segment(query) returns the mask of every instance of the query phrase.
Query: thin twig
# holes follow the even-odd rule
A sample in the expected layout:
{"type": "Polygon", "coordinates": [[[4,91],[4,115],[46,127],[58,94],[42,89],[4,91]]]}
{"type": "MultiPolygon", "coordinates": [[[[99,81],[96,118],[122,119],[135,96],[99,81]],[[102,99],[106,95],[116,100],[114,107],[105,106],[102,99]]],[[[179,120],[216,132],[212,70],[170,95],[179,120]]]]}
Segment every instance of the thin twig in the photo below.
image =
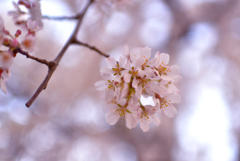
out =
{"type": "Polygon", "coordinates": [[[43,64],[47,65],[49,67],[51,63],[51,62],[44,59],[39,58],[31,55],[27,52],[22,50],[22,49],[18,47],[18,48],[15,49],[15,52],[18,53],[19,53],[27,57],[28,58],[29,58],[43,64]]]}
{"type": "Polygon", "coordinates": [[[41,92],[45,89],[46,89],[48,83],[50,79],[57,67],[59,63],[69,46],[75,42],[78,31],[82,22],[84,16],[89,7],[94,1],[95,0],[90,0],[89,2],[83,10],[82,12],[77,15],[78,19],[77,23],[74,30],[72,34],[68,40],[65,44],[60,52],[53,61],[52,61],[50,66],[49,67],[48,73],[47,75],[39,87],[34,94],[29,100],[26,104],[27,107],[30,107],[35,100],[41,92]]]}
{"type": "Polygon", "coordinates": [[[96,52],[105,57],[109,57],[110,56],[102,52],[98,49],[97,48],[86,43],[81,42],[78,40],[76,40],[72,43],[76,44],[87,47],[88,48],[95,51],[96,52]]]}
{"type": "Polygon", "coordinates": [[[78,15],[72,16],[58,16],[60,17],[55,16],[51,16],[43,15],[42,17],[43,19],[54,20],[77,20],[78,19],[78,15]]]}
{"type": "Polygon", "coordinates": [[[76,40],[76,37],[78,32],[84,16],[89,7],[94,1],[95,0],[90,0],[89,2],[83,11],[76,16],[78,16],[78,20],[74,30],[72,34],[69,39],[60,52],[54,60],[55,63],[56,61],[57,65],[60,61],[62,57],[65,53],[65,52],[70,45],[76,40]]]}

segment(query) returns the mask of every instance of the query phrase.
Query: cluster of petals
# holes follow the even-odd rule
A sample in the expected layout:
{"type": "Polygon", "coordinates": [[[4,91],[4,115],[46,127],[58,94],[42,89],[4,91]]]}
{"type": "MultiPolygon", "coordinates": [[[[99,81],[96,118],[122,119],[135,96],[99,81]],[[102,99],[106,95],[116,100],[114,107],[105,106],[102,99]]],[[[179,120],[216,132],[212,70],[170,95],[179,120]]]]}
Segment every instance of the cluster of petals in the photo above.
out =
{"type": "Polygon", "coordinates": [[[23,32],[19,29],[17,30],[14,35],[11,35],[9,31],[5,29],[3,21],[1,17],[0,18],[0,86],[1,90],[5,93],[7,93],[6,82],[9,79],[10,75],[10,68],[12,64],[13,60],[13,59],[16,55],[18,48],[24,49],[27,51],[32,51],[34,47],[36,40],[35,34],[39,29],[39,28],[36,22],[29,19],[26,24],[26,28],[25,28],[27,32],[25,36],[19,38],[22,33],[23,32]]]}
{"type": "MultiPolygon", "coordinates": [[[[7,93],[6,81],[8,80],[10,76],[10,72],[9,69],[12,63],[13,59],[13,55],[11,51],[10,50],[6,51],[4,51],[0,50],[0,89],[5,93],[7,93]]],[[[7,39],[6,40],[6,36],[8,36],[9,32],[6,30],[5,29],[3,21],[1,17],[0,18],[0,47],[2,46],[7,39]]],[[[13,45],[14,41],[12,44],[13,45]]]]}
{"type": "Polygon", "coordinates": [[[164,113],[167,116],[171,118],[176,115],[177,111],[174,105],[175,103],[179,103],[181,99],[178,89],[175,84],[177,82],[181,79],[179,66],[175,65],[169,66],[169,55],[164,53],[157,52],[154,58],[150,60],[151,52],[151,48],[137,48],[130,50],[126,46],[123,51],[123,56],[119,57],[119,62],[112,57],[105,58],[109,68],[102,68],[100,72],[104,79],[95,83],[97,89],[103,92],[104,99],[106,103],[105,107],[107,111],[105,116],[107,122],[111,125],[115,124],[120,118],[125,118],[126,122],[126,126],[130,129],[136,127],[139,122],[140,124],[140,128],[145,132],[149,130],[149,125],[152,121],[157,127],[160,123],[159,116],[164,113]],[[145,104],[142,98],[148,98],[152,99],[152,104],[145,104]]]}
{"type": "Polygon", "coordinates": [[[42,16],[41,11],[40,4],[39,0],[19,0],[18,3],[14,2],[13,1],[13,5],[15,9],[16,10],[10,11],[7,13],[11,16],[12,16],[16,24],[21,25],[25,28],[27,27],[27,23],[29,19],[36,22],[38,26],[42,28],[43,25],[42,20],[42,16]],[[22,17],[23,15],[27,15],[25,14],[29,14],[30,18],[29,16],[28,20],[24,20],[22,17]],[[28,11],[28,13],[24,12],[20,7],[20,6],[24,6],[28,11]]]}

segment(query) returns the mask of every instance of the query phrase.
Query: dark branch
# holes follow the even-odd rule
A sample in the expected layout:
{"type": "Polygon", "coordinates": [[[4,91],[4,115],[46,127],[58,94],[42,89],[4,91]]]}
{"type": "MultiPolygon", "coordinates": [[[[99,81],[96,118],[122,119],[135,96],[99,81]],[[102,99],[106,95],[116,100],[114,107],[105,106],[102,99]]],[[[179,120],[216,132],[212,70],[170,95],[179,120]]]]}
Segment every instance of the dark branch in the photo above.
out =
{"type": "Polygon", "coordinates": [[[100,50],[93,46],[89,45],[86,43],[81,42],[77,40],[76,40],[72,43],[76,44],[87,47],[88,48],[96,52],[105,57],[109,57],[110,56],[106,54],[100,51],[100,50]]]}
{"type": "Polygon", "coordinates": [[[51,63],[52,62],[46,61],[48,60],[38,58],[29,54],[28,52],[24,51],[20,48],[19,47],[14,50],[16,51],[14,52],[19,53],[26,56],[26,57],[36,61],[43,64],[47,65],[49,67],[51,63]]]}

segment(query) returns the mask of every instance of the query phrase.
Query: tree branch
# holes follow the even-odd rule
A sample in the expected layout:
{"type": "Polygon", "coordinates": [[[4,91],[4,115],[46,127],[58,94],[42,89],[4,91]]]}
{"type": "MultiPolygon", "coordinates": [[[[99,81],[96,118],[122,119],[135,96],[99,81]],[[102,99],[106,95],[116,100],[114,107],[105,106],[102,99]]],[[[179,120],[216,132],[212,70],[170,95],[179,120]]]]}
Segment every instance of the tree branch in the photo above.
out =
{"type": "Polygon", "coordinates": [[[95,0],[90,0],[86,6],[83,10],[82,12],[77,15],[77,23],[74,30],[72,34],[68,40],[65,44],[60,52],[52,62],[51,60],[51,65],[47,67],[49,67],[48,73],[47,75],[41,84],[33,95],[26,104],[27,107],[30,107],[35,100],[41,92],[45,89],[46,89],[48,83],[50,79],[57,67],[59,63],[69,46],[75,42],[77,34],[81,25],[83,18],[85,15],[89,7],[94,1],[95,0]]]}
{"type": "Polygon", "coordinates": [[[43,19],[54,20],[77,20],[78,19],[78,15],[74,16],[61,16],[57,17],[55,16],[51,16],[43,15],[42,17],[43,19]]]}
{"type": "Polygon", "coordinates": [[[110,56],[106,54],[100,51],[100,50],[93,46],[89,45],[86,43],[81,42],[77,40],[74,40],[73,43],[76,44],[86,47],[96,52],[105,57],[109,57],[110,56]]]}
{"type": "Polygon", "coordinates": [[[29,58],[43,64],[47,65],[49,67],[51,63],[51,62],[44,59],[41,59],[31,55],[27,52],[22,50],[20,47],[19,47],[14,50],[16,51],[14,52],[19,53],[27,57],[28,58],[29,58]]]}

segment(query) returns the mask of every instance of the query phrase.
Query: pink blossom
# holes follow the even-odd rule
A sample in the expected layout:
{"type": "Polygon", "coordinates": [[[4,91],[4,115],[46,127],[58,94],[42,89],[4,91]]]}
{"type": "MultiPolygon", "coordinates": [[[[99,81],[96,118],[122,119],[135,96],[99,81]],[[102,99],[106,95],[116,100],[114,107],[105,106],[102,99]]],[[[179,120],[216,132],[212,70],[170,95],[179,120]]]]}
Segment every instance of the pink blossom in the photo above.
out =
{"type": "Polygon", "coordinates": [[[14,18],[12,19],[17,19],[18,18],[23,14],[25,13],[23,12],[22,12],[17,3],[16,2],[12,2],[15,9],[15,11],[9,11],[8,14],[14,18]]]}
{"type": "Polygon", "coordinates": [[[111,125],[115,124],[119,119],[120,117],[125,118],[127,128],[134,128],[140,121],[140,128],[145,132],[149,130],[149,125],[152,121],[157,127],[160,123],[159,114],[163,113],[172,118],[177,112],[176,108],[172,105],[175,103],[179,103],[181,98],[177,93],[179,92],[175,84],[176,81],[180,80],[181,76],[179,74],[179,67],[175,65],[171,66],[168,65],[169,61],[169,54],[161,54],[157,52],[154,58],[150,61],[151,52],[151,48],[135,48],[130,50],[127,46],[123,50],[123,54],[118,61],[111,57],[107,58],[106,62],[110,67],[101,69],[101,74],[106,80],[96,82],[95,85],[98,90],[102,91],[105,98],[107,112],[106,117],[107,122],[111,125]],[[141,101],[141,96],[148,97],[152,97],[155,105],[144,105],[141,101]]]}
{"type": "Polygon", "coordinates": [[[36,41],[36,37],[30,34],[28,36],[27,34],[21,43],[22,47],[27,50],[31,52],[32,51],[34,50],[35,45],[36,41]]]}
{"type": "Polygon", "coordinates": [[[134,112],[134,110],[129,106],[128,105],[126,99],[122,99],[107,105],[106,110],[107,108],[107,112],[105,116],[107,123],[109,123],[111,125],[115,124],[119,119],[120,117],[124,117],[126,121],[126,126],[131,129],[132,128],[134,128],[137,124],[137,122],[133,114],[134,112]]]}
{"type": "Polygon", "coordinates": [[[156,116],[158,109],[150,105],[146,105],[146,106],[141,108],[140,111],[141,111],[140,114],[140,128],[145,132],[149,131],[149,124],[152,122],[157,126],[161,125],[160,124],[160,119],[156,116]]]}
{"type": "Polygon", "coordinates": [[[37,22],[30,19],[27,21],[27,30],[28,30],[30,34],[35,34],[36,31],[40,30],[39,26],[38,26],[37,22]]]}

